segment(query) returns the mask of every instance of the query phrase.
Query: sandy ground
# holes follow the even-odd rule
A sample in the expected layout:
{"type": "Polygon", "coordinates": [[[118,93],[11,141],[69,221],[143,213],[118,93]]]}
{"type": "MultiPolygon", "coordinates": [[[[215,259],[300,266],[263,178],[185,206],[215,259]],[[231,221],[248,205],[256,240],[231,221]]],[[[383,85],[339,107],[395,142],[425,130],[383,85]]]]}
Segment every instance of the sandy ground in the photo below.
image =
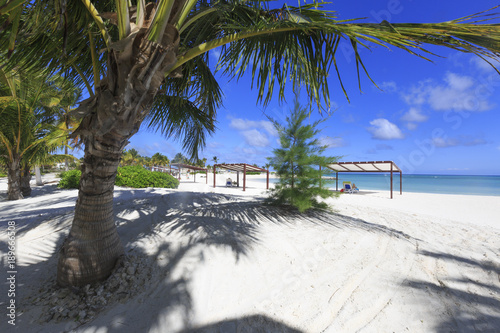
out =
{"type": "MultiPolygon", "coordinates": [[[[16,326],[9,325],[6,314],[8,283],[2,283],[0,291],[0,332],[255,332],[500,332],[500,197],[445,195],[414,193],[395,194],[393,201],[387,192],[365,192],[341,195],[338,199],[330,199],[333,212],[316,212],[300,215],[292,211],[263,205],[265,182],[254,176],[249,178],[247,190],[223,187],[226,175],[220,175],[215,190],[210,174],[207,185],[204,178],[197,177],[197,184],[183,179],[178,190],[115,188],[116,223],[127,254],[141,258],[148,264],[146,283],[136,286],[139,291],[125,301],[114,303],[102,308],[90,322],[43,320],[48,308],[38,305],[35,299],[53,286],[57,260],[57,249],[69,231],[77,190],[58,190],[53,183],[34,188],[32,197],[14,202],[0,201],[0,249],[3,261],[2,282],[7,271],[5,260],[8,221],[15,221],[17,230],[16,326]]],[[[4,178],[0,182],[0,196],[5,196],[6,184],[4,178]]]]}

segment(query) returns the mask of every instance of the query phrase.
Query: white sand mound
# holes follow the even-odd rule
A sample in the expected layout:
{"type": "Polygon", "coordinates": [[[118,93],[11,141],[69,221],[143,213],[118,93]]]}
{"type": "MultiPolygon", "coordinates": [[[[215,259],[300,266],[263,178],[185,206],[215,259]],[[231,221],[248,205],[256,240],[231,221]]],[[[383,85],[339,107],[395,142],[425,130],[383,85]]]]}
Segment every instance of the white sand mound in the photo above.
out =
{"type": "MultiPolygon", "coordinates": [[[[500,198],[494,197],[405,194],[391,201],[385,193],[352,194],[331,201],[336,212],[314,212],[303,214],[262,204],[265,181],[248,180],[249,189],[217,187],[214,191],[209,175],[209,185],[198,179],[198,183],[182,182],[178,190],[152,189],[136,190],[115,188],[115,207],[117,226],[127,254],[110,280],[100,285],[78,289],[57,289],[54,285],[58,248],[69,230],[77,192],[57,189],[49,185],[34,189],[32,197],[14,202],[0,201],[0,250],[6,253],[6,221],[15,221],[17,229],[17,326],[8,325],[5,314],[0,322],[0,332],[268,332],[401,332],[496,331],[500,326],[500,241],[499,216],[500,198]],[[439,210],[430,205],[439,199],[439,210]]],[[[6,311],[8,285],[2,283],[0,306],[6,311]]]]}

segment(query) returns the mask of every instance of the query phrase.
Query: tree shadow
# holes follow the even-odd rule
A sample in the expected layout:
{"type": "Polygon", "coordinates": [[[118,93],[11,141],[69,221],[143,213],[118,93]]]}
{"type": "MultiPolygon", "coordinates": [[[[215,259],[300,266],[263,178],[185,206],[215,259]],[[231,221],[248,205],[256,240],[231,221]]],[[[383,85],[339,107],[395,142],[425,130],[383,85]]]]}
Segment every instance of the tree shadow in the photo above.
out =
{"type": "Polygon", "coordinates": [[[285,333],[300,333],[303,332],[286,324],[264,315],[252,315],[244,317],[220,321],[212,324],[194,328],[181,331],[183,333],[228,333],[239,332],[243,333],[248,332],[262,332],[285,333]]]}
{"type": "MultiPolygon", "coordinates": [[[[356,229],[409,240],[415,239],[401,231],[384,226],[326,211],[312,211],[302,214],[295,210],[265,205],[262,200],[248,201],[248,197],[235,195],[173,191],[164,192],[148,189],[144,190],[116,191],[115,196],[115,219],[119,233],[127,254],[135,253],[151,265],[149,280],[141,292],[128,300],[126,304],[119,304],[104,309],[102,315],[76,329],[78,330],[106,328],[108,332],[122,332],[128,328],[138,331],[148,331],[155,328],[168,327],[181,323],[177,328],[186,332],[224,332],[241,331],[300,332],[295,329],[262,315],[256,315],[222,321],[218,323],[201,327],[191,327],[193,305],[190,285],[195,269],[208,258],[204,257],[203,248],[212,247],[221,247],[230,250],[236,260],[248,255],[260,241],[259,229],[260,223],[271,223],[292,226],[296,223],[307,223],[342,228],[356,229]],[[147,313],[145,303],[156,301],[159,307],[156,311],[147,313]],[[154,251],[144,243],[155,243],[154,251]],[[146,326],[137,327],[138,323],[146,326]],[[110,324],[109,317],[114,318],[110,324]]],[[[31,270],[56,272],[58,247],[45,255],[46,260],[27,266],[31,270]]],[[[57,213],[57,208],[47,208],[46,213],[50,216],[57,213]]],[[[18,326],[21,331],[28,331],[24,325],[30,325],[25,321],[18,326]]],[[[63,331],[68,327],[75,328],[64,322],[60,325],[63,331]]],[[[63,236],[56,242],[61,245],[63,236]]]]}
{"type": "MultiPolygon", "coordinates": [[[[435,332],[499,332],[500,328],[500,289],[499,285],[500,279],[500,266],[490,261],[479,261],[445,253],[439,253],[428,251],[422,251],[418,254],[445,261],[449,265],[461,264],[474,271],[474,276],[482,275],[482,281],[487,280],[490,284],[474,280],[473,276],[469,277],[465,275],[458,277],[449,276],[437,278],[437,283],[420,280],[406,281],[404,285],[420,292],[430,304],[441,303],[445,309],[434,308],[433,311],[446,313],[446,318],[437,324],[435,328],[435,332]]],[[[467,274],[462,266],[455,269],[458,271],[462,270],[461,274],[467,274]]]]}

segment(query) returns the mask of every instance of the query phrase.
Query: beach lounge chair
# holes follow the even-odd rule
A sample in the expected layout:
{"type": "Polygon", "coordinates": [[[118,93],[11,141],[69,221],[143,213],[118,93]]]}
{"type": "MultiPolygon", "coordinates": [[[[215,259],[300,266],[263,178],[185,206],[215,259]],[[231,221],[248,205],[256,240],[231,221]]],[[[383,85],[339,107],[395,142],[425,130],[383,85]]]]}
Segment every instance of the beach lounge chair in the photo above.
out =
{"type": "Polygon", "coordinates": [[[343,192],[346,193],[353,193],[352,190],[352,186],[350,181],[345,181],[341,182],[343,183],[343,192]]]}
{"type": "Polygon", "coordinates": [[[228,178],[226,181],[226,187],[232,187],[232,182],[231,178],[228,178]]]}
{"type": "Polygon", "coordinates": [[[233,187],[237,187],[238,185],[236,181],[232,181],[232,185],[233,187]]]}

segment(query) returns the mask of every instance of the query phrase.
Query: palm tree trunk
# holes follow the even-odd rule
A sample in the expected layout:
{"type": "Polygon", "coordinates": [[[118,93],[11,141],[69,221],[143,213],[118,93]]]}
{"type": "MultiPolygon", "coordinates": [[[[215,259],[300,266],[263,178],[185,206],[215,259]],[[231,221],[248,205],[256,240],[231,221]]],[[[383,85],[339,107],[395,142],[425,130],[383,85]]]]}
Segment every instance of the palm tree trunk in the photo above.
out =
{"type": "Polygon", "coordinates": [[[36,186],[42,186],[43,184],[42,178],[41,176],[40,167],[39,165],[35,165],[35,174],[36,182],[36,186]]]}
{"type": "Polygon", "coordinates": [[[18,200],[23,198],[21,190],[21,179],[20,160],[20,156],[14,156],[12,161],[7,164],[8,170],[8,200],[18,200]]]}
{"type": "MultiPolygon", "coordinates": [[[[65,157],[65,171],[69,171],[69,163],[67,157],[65,157]]],[[[68,148],[69,147],[65,146],[65,155],[68,155],[68,148]]]]}
{"type": "MultiPolygon", "coordinates": [[[[78,196],[73,223],[69,234],[61,247],[58,264],[57,281],[59,285],[79,286],[104,280],[110,275],[119,257],[124,251],[114,223],[113,202],[113,194],[115,178],[122,153],[130,137],[138,131],[152,104],[155,96],[167,73],[176,64],[179,39],[178,31],[171,25],[167,25],[161,45],[145,40],[139,41],[132,39],[120,41],[127,44],[119,46],[124,52],[112,50],[108,53],[107,75],[95,90],[95,95],[80,104],[74,113],[82,118],[79,128],[73,133],[72,137],[80,136],[85,146],[85,152],[78,196]]],[[[144,38],[145,34],[138,33],[134,38],[144,38]]]]}
{"type": "Polygon", "coordinates": [[[80,182],[79,193],[76,205],[74,218],[71,230],[60,251],[58,266],[57,283],[62,286],[80,286],[96,282],[107,278],[112,271],[119,256],[123,254],[123,247],[119,238],[114,221],[113,200],[114,184],[117,170],[123,148],[127,142],[126,138],[121,137],[113,131],[101,137],[96,137],[94,142],[87,141],[85,145],[85,154],[80,182]]]}
{"type": "Polygon", "coordinates": [[[32,190],[30,186],[30,182],[32,177],[30,170],[30,165],[26,164],[25,164],[22,169],[20,183],[20,187],[23,197],[26,197],[31,195],[32,190]]]}

